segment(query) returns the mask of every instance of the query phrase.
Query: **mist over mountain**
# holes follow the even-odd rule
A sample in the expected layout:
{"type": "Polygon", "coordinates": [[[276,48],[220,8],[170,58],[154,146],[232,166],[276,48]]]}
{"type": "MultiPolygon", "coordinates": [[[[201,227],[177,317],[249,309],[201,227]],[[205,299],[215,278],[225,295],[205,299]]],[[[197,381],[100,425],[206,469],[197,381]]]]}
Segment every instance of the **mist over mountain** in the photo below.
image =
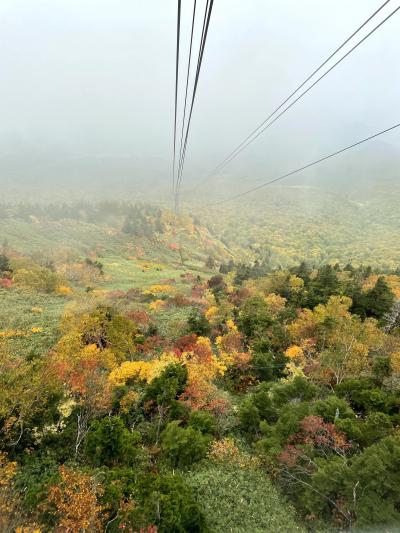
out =
{"type": "Polygon", "coordinates": [[[400,532],[400,0],[0,0],[0,533],[291,533],[400,532]]]}
{"type": "MultiPolygon", "coordinates": [[[[170,2],[156,1],[157,8],[141,0],[135,5],[121,0],[116,10],[105,0],[88,0],[83,7],[79,0],[61,1],[58,5],[45,1],[34,7],[29,0],[4,0],[0,7],[0,24],[3,50],[0,74],[0,183],[5,195],[28,182],[30,194],[62,197],[62,193],[103,197],[110,194],[147,195],[157,201],[166,197],[171,186],[172,156],[174,63],[175,41],[171,30],[176,21],[170,2]]],[[[300,82],[377,8],[373,0],[351,3],[332,0],[323,3],[309,0],[301,7],[289,0],[272,5],[261,0],[251,0],[244,10],[236,1],[220,0],[215,6],[194,110],[182,187],[189,188],[207,174],[259,124],[300,82]]],[[[226,167],[211,181],[218,186],[218,193],[237,192],[256,181],[290,170],[387,127],[397,120],[400,74],[397,65],[399,53],[397,24],[394,16],[317,85],[276,123],[226,167]]],[[[398,133],[392,132],[349,154],[312,169],[288,182],[293,184],[314,178],[316,182],[345,183],[363,178],[380,180],[392,177],[398,165],[398,153],[384,155],[386,148],[398,146],[398,133]]],[[[189,45],[191,6],[184,3],[182,10],[182,57],[186,57],[189,45]]],[[[199,21],[196,26],[194,50],[199,46],[199,21]]],[[[380,13],[381,19],[390,12],[389,5],[380,13]]],[[[182,77],[187,64],[182,58],[182,77]]]]}

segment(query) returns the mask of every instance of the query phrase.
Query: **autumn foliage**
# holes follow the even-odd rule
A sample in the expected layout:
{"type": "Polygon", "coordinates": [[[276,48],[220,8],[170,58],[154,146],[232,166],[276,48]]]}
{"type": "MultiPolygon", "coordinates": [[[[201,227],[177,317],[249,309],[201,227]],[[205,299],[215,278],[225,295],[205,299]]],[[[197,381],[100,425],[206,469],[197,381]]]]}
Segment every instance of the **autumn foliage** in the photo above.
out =
{"type": "Polygon", "coordinates": [[[105,512],[104,506],[100,505],[98,499],[102,494],[103,490],[101,486],[97,485],[95,479],[89,476],[63,466],[59,468],[60,480],[58,484],[50,486],[46,505],[46,509],[56,520],[56,525],[55,530],[62,532],[71,532],[85,531],[92,532],[101,531],[105,512]]]}
{"type": "MultiPolygon", "coordinates": [[[[73,259],[63,267],[35,265],[18,257],[12,286],[0,288],[3,295],[22,294],[24,319],[0,329],[0,530],[20,533],[121,531],[157,533],[194,531],[204,533],[221,523],[219,494],[226,491],[226,500],[242,509],[233,480],[216,490],[210,479],[244,480],[249,500],[263,489],[267,474],[285,495],[285,512],[292,504],[310,527],[349,530],[354,527],[396,527],[400,522],[398,491],[400,402],[400,308],[396,302],[386,311],[398,282],[398,275],[383,276],[361,267],[324,265],[317,269],[304,264],[288,269],[270,270],[265,262],[219,264],[212,256],[213,277],[189,268],[155,278],[155,273],[166,269],[158,259],[146,260],[145,251],[129,240],[125,263],[134,264],[143,285],[121,287],[109,278],[107,254],[99,263],[100,250],[91,250],[88,260],[73,259]],[[51,338],[46,320],[49,300],[59,309],[51,338]],[[82,287],[83,280],[98,283],[96,287],[82,287]],[[206,480],[202,493],[194,480],[206,480]],[[30,346],[47,346],[35,351],[30,346]]],[[[132,237],[147,226],[167,250],[172,225],[159,214],[148,226],[144,214],[139,225],[128,215],[122,234],[132,237]]],[[[269,524],[269,511],[252,524],[269,524]]]]}

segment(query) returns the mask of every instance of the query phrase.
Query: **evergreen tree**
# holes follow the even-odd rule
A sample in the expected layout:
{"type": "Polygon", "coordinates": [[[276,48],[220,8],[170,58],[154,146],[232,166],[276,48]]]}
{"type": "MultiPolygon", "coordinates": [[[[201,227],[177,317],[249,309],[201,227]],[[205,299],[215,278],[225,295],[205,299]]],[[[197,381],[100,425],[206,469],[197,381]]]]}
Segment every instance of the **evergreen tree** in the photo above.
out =
{"type": "Polygon", "coordinates": [[[239,316],[238,324],[239,330],[242,333],[250,340],[254,340],[259,339],[265,336],[267,328],[272,325],[273,321],[271,317],[268,305],[262,297],[255,296],[257,297],[250,298],[245,302],[239,316]]]}
{"type": "Polygon", "coordinates": [[[320,268],[315,279],[310,282],[310,292],[308,302],[308,306],[312,308],[321,303],[326,303],[331,295],[337,294],[339,290],[340,284],[335,271],[332,266],[328,264],[320,268]]]}
{"type": "Polygon", "coordinates": [[[247,265],[243,264],[239,264],[237,267],[236,274],[234,281],[235,285],[240,285],[246,280],[250,278],[251,272],[251,268],[247,265]]]}
{"type": "Polygon", "coordinates": [[[119,417],[108,417],[101,420],[94,421],[91,426],[91,430],[88,434],[87,438],[85,451],[87,456],[92,463],[97,466],[105,465],[110,467],[119,464],[132,464],[138,452],[137,446],[140,441],[140,433],[136,432],[130,432],[124,425],[122,421],[119,417]]]}
{"type": "Polygon", "coordinates": [[[360,283],[356,282],[355,284],[350,282],[345,289],[345,294],[351,298],[352,304],[350,308],[350,312],[359,316],[363,319],[366,317],[366,295],[362,291],[362,287],[360,283]]]}
{"type": "Polygon", "coordinates": [[[191,311],[188,319],[189,333],[194,333],[200,336],[205,336],[209,334],[211,330],[211,326],[209,322],[205,316],[198,307],[194,307],[191,311]]]}
{"type": "Polygon", "coordinates": [[[214,270],[216,266],[214,258],[212,256],[208,256],[208,257],[205,264],[206,268],[211,269],[209,270],[214,270]]]}
{"type": "Polygon", "coordinates": [[[162,449],[165,455],[173,467],[178,467],[185,468],[200,460],[206,456],[208,447],[212,439],[210,435],[205,435],[193,427],[184,428],[180,427],[180,420],[174,420],[168,424],[161,436],[162,449]]]}
{"type": "Polygon", "coordinates": [[[0,274],[2,274],[6,272],[10,272],[11,271],[9,262],[8,257],[4,254],[0,254],[0,274]]]}
{"type": "Polygon", "coordinates": [[[366,315],[375,318],[380,319],[391,310],[394,302],[394,295],[383,277],[379,277],[374,287],[369,291],[367,293],[365,297],[366,307],[366,315]]]}
{"type": "Polygon", "coordinates": [[[224,263],[221,263],[220,267],[219,268],[219,272],[222,274],[228,274],[229,270],[228,269],[228,265],[224,263]]]}
{"type": "Polygon", "coordinates": [[[184,390],[187,382],[188,374],[186,367],[179,364],[169,364],[161,374],[161,375],[153,379],[147,386],[144,392],[143,402],[152,401],[156,402],[157,405],[163,405],[172,403],[184,390]]]}
{"type": "Polygon", "coordinates": [[[127,516],[132,530],[141,531],[156,531],[160,533],[205,533],[209,531],[201,507],[191,489],[186,483],[184,477],[177,472],[157,474],[149,474],[141,479],[135,486],[135,501],[138,505],[131,506],[132,510],[128,511],[127,516]],[[156,527],[148,526],[153,523],[156,527]]]}
{"type": "Polygon", "coordinates": [[[308,286],[310,279],[310,274],[311,272],[306,262],[302,261],[299,266],[290,268],[290,271],[292,274],[304,280],[304,286],[308,286]]]}

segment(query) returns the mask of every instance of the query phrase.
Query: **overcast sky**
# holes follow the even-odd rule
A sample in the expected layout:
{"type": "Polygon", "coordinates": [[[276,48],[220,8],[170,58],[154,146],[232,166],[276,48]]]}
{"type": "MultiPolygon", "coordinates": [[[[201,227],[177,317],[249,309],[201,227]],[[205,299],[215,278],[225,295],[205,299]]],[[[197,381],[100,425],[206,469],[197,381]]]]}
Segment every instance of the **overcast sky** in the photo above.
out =
{"type": "MultiPolygon", "coordinates": [[[[176,0],[0,0],[0,157],[25,147],[77,157],[84,156],[148,159],[155,159],[168,177],[171,168],[173,121],[176,0]]],[[[332,51],[383,2],[376,0],[215,0],[193,116],[187,159],[187,179],[195,178],[221,160],[332,51]]],[[[279,168],[284,170],[399,122],[400,66],[400,11],[376,32],[233,163],[225,172],[243,172],[249,167],[257,177],[279,168]]],[[[192,0],[183,0],[182,29],[182,55],[187,56],[192,0]]],[[[384,142],[400,147],[399,130],[386,136],[384,142]]],[[[400,3],[392,0],[375,20],[381,20],[400,3]]],[[[202,14],[206,1],[198,0],[198,14],[202,14]]]]}

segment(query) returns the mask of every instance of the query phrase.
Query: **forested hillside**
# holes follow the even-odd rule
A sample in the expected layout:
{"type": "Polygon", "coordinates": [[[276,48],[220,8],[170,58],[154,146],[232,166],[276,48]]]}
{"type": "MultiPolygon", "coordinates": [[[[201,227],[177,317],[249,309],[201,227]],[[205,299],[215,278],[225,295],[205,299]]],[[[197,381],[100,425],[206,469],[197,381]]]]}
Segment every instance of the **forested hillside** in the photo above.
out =
{"type": "Polygon", "coordinates": [[[357,188],[351,190],[348,184],[329,188],[314,183],[289,186],[275,186],[244,198],[208,208],[208,204],[225,197],[229,197],[229,186],[223,184],[215,190],[226,191],[224,195],[207,195],[207,199],[194,210],[207,225],[216,234],[238,255],[246,253],[249,260],[268,257],[273,267],[293,265],[305,260],[316,265],[327,262],[344,264],[349,261],[355,264],[370,263],[381,268],[397,268],[400,262],[400,247],[398,239],[400,228],[400,215],[398,207],[400,192],[396,184],[390,181],[383,190],[362,181],[357,188]]]}
{"type": "Polygon", "coordinates": [[[26,533],[53,531],[218,532],[394,530],[400,526],[399,474],[400,468],[400,272],[397,268],[343,262],[297,262],[294,255],[284,268],[276,268],[274,248],[252,247],[235,254],[196,219],[186,216],[178,220],[169,212],[151,205],[99,204],[2,206],[0,222],[2,243],[0,254],[0,531],[26,533]]]}

